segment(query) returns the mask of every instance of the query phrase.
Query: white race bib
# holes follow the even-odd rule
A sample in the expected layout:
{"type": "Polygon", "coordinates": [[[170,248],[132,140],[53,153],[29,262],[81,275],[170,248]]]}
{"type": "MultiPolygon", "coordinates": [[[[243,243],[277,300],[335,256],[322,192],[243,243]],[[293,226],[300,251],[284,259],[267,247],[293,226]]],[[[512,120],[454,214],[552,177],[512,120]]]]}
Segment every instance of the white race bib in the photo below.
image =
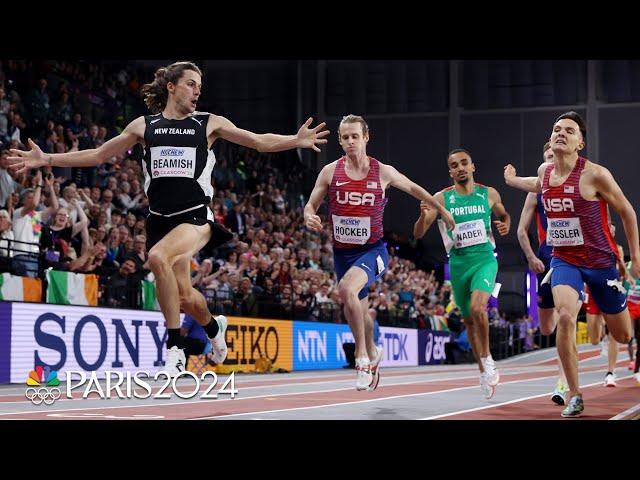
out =
{"type": "Polygon", "coordinates": [[[166,177],[177,177],[194,178],[196,166],[196,147],[180,147],[158,146],[150,148],[151,174],[152,179],[166,177]]]}
{"type": "Polygon", "coordinates": [[[572,218],[566,218],[548,219],[547,238],[547,244],[555,247],[584,245],[584,239],[579,218],[574,217],[572,218]]]}
{"type": "Polygon", "coordinates": [[[455,248],[464,248],[475,245],[482,244],[487,242],[487,236],[485,224],[483,220],[480,219],[456,224],[456,227],[453,232],[453,237],[455,248]]]}
{"type": "Polygon", "coordinates": [[[333,220],[334,238],[337,242],[345,243],[363,245],[367,242],[371,235],[370,217],[352,217],[332,215],[333,220]]]}

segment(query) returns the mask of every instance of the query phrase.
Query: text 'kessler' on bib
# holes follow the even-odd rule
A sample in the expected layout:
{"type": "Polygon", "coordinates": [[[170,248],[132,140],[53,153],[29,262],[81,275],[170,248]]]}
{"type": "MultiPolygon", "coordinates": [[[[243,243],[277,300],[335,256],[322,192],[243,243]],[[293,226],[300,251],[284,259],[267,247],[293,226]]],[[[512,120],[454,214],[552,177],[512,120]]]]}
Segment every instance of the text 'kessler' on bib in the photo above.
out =
{"type": "Polygon", "coordinates": [[[465,222],[457,224],[453,234],[456,248],[463,248],[488,242],[487,241],[486,228],[483,220],[479,219],[465,222]]]}
{"type": "Polygon", "coordinates": [[[332,215],[334,231],[334,239],[342,243],[364,245],[369,239],[371,234],[370,217],[356,217],[332,215]]]}
{"type": "Polygon", "coordinates": [[[571,218],[566,218],[548,219],[547,243],[555,247],[562,246],[576,246],[584,244],[584,239],[579,217],[573,217],[571,218]]]}
{"type": "Polygon", "coordinates": [[[157,146],[150,149],[151,165],[151,174],[152,178],[170,177],[179,177],[194,178],[196,165],[196,148],[192,147],[181,147],[157,146]]]}

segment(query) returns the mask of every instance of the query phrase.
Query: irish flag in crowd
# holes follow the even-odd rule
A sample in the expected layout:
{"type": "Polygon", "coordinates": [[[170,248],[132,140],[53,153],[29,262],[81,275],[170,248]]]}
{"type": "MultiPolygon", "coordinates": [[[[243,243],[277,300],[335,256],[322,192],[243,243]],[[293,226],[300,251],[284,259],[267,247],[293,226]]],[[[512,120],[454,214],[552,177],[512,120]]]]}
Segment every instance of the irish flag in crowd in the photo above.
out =
{"type": "Polygon", "coordinates": [[[157,299],[155,281],[142,280],[142,294],[143,310],[154,310],[159,311],[160,307],[157,299]]]}
{"type": "Polygon", "coordinates": [[[40,279],[27,277],[15,276],[8,273],[4,273],[0,275],[0,300],[11,301],[41,302],[42,288],[42,284],[40,279]]]}
{"type": "Polygon", "coordinates": [[[87,275],[49,269],[46,272],[48,284],[46,299],[47,303],[70,305],[87,305],[96,306],[98,298],[98,279],[96,275],[92,274],[87,275]]]}

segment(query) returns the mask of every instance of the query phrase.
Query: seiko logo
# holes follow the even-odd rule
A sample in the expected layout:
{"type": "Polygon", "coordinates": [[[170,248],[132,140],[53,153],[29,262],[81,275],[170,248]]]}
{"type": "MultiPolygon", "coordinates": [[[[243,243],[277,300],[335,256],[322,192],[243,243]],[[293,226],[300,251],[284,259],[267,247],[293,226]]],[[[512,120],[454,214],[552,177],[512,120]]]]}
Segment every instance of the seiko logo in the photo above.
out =
{"type": "Polygon", "coordinates": [[[372,193],[348,192],[337,192],[337,202],[340,204],[347,204],[356,206],[361,205],[367,205],[374,206],[375,200],[375,195],[372,193]]]}
{"type": "Polygon", "coordinates": [[[544,199],[543,202],[545,211],[555,212],[559,212],[568,211],[574,212],[574,205],[572,199],[568,198],[554,198],[552,199],[544,199]]]}

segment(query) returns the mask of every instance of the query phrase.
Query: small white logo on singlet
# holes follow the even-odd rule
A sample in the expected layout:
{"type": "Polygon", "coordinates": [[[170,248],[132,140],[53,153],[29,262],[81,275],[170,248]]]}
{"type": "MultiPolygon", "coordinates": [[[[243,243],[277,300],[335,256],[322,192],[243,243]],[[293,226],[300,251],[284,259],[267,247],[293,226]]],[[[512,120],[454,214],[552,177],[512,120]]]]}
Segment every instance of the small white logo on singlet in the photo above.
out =
{"type": "Polygon", "coordinates": [[[339,186],[337,187],[350,183],[350,181],[343,182],[337,181],[336,182],[336,186],[339,186]]]}
{"type": "Polygon", "coordinates": [[[191,117],[191,119],[198,123],[201,127],[202,125],[202,121],[197,119],[193,117],[191,117]]]}
{"type": "Polygon", "coordinates": [[[161,120],[162,119],[156,119],[154,120],[153,120],[149,123],[151,124],[155,123],[161,120]]]}

